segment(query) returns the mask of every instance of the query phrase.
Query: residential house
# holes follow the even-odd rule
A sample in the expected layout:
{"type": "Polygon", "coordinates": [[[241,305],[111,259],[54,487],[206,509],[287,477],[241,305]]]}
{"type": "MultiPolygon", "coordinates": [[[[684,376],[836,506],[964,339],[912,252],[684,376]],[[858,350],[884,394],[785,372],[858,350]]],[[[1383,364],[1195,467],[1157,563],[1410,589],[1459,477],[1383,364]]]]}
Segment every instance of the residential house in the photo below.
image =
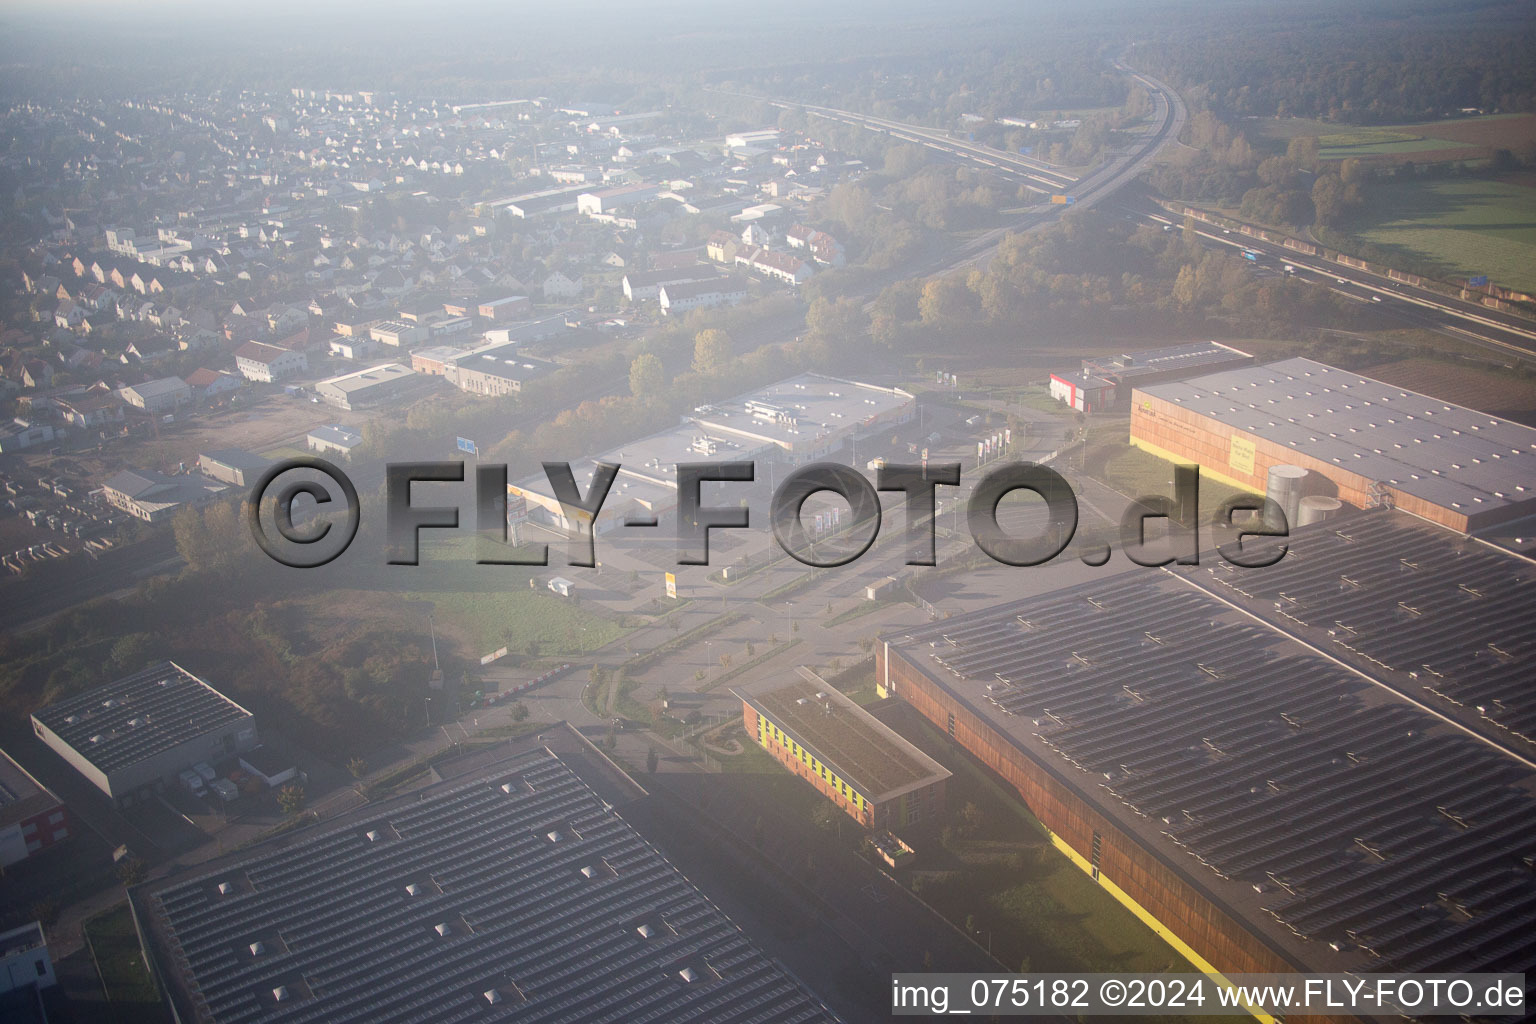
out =
{"type": "Polygon", "coordinates": [[[736,264],[754,272],[776,279],[796,287],[813,275],[812,267],[805,261],[791,254],[749,247],[736,255],[736,264]]]}
{"type": "Polygon", "coordinates": [[[242,378],[237,374],[226,371],[201,368],[194,371],[185,379],[188,386],[192,391],[194,399],[203,400],[213,399],[237,390],[243,385],[242,378]]]}
{"type": "Polygon", "coordinates": [[[308,359],[302,351],[294,351],[263,343],[252,341],[244,344],[235,351],[237,369],[246,379],[257,382],[270,383],[285,379],[308,369],[308,359]]]}
{"type": "Polygon", "coordinates": [[[658,297],[659,305],[663,312],[669,315],[699,308],[709,308],[722,305],[734,305],[744,300],[749,292],[744,280],[734,277],[720,277],[704,281],[668,283],[660,287],[658,297]]]}
{"type": "Polygon", "coordinates": [[[558,270],[550,273],[542,283],[542,291],[546,300],[571,300],[579,297],[583,291],[583,287],[579,279],[574,280],[558,270]]]}

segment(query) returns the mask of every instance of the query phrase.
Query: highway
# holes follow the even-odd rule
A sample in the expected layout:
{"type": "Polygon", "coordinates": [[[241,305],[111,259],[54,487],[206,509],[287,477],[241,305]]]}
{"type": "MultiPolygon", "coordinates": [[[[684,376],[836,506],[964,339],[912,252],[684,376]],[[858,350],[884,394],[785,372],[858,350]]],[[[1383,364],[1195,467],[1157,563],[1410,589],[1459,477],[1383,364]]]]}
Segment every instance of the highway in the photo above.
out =
{"type": "MultiPolygon", "coordinates": [[[[1266,265],[1278,269],[1288,264],[1296,270],[1297,276],[1361,301],[1376,301],[1384,311],[1413,326],[1432,329],[1506,355],[1528,360],[1536,357],[1536,323],[1521,317],[1417,287],[1316,256],[1300,253],[1282,245],[1196,221],[1193,229],[1204,244],[1260,253],[1266,265]]],[[[1124,199],[1117,204],[1135,218],[1179,230],[1184,226],[1177,218],[1148,198],[1124,199]]]]}
{"type": "Polygon", "coordinates": [[[774,106],[798,110],[910,141],[969,163],[983,166],[1040,194],[1071,196],[1073,203],[1041,205],[970,240],[952,254],[958,257],[946,265],[918,268],[923,271],[958,270],[984,260],[1006,233],[1034,230],[1059,219],[1071,210],[1090,207],[1110,196],[1137,177],[1162,148],[1181,134],[1188,114],[1178,94],[1158,81],[1118,64],[1116,68],[1145,86],[1155,106],[1150,125],[1132,146],[1112,154],[1108,160],[1080,178],[1036,159],[968,141],[955,139],[946,131],[833,108],[774,101],[774,106]]]}
{"type": "MultiPolygon", "coordinates": [[[[950,251],[943,260],[913,269],[921,273],[954,272],[985,261],[1006,233],[1029,231],[1056,221],[1067,212],[1116,198],[1116,207],[1144,222],[1180,227],[1165,209],[1145,197],[1126,198],[1117,195],[1124,186],[1135,180],[1162,148],[1179,137],[1187,118],[1187,109],[1174,91],[1157,80],[1118,63],[1114,67],[1144,85],[1154,102],[1153,124],[1137,142],[1080,178],[1040,161],[951,136],[944,130],[864,115],[835,108],[779,102],[775,105],[859,126],[922,145],[962,161],[982,166],[1042,194],[1072,195],[1071,205],[1043,205],[1015,217],[950,251]]],[[[1302,280],[1309,280],[1360,301],[1377,303],[1384,313],[1408,326],[1430,329],[1510,358],[1536,360],[1536,323],[1519,315],[1507,313],[1289,249],[1282,245],[1198,223],[1195,230],[1206,245],[1258,251],[1274,267],[1290,264],[1302,280]]]]}

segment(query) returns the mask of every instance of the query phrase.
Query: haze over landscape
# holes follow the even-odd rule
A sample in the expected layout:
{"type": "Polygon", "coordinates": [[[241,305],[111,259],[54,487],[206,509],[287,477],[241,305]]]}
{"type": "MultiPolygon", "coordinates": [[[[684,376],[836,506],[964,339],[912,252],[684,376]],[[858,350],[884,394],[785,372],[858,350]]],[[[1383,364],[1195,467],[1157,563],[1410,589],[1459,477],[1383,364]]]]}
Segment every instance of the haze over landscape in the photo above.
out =
{"type": "Polygon", "coordinates": [[[876,1021],[904,1015],[1251,1016],[1267,1021],[1428,1019],[1398,991],[1373,1004],[1308,1002],[1236,987],[1247,977],[1477,980],[1476,1019],[1520,1019],[1536,954],[1536,647],[1536,22],[1527,3],[1248,0],[787,4],[284,3],[10,4],[0,14],[0,992],[4,1021],[876,1021]],[[1211,1001],[1112,1004],[1101,975],[1167,995],[1167,979],[1210,985],[1211,1001]]]}

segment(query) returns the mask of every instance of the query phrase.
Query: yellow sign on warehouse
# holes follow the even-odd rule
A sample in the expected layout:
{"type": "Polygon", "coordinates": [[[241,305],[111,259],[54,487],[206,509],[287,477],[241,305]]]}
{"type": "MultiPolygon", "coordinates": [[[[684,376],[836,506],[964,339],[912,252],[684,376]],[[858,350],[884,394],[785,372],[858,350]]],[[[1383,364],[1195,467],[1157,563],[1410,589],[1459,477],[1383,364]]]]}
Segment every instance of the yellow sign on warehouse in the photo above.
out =
{"type": "Polygon", "coordinates": [[[1236,436],[1232,436],[1229,455],[1229,467],[1243,474],[1252,474],[1254,470],[1256,451],[1253,441],[1236,436]]]}

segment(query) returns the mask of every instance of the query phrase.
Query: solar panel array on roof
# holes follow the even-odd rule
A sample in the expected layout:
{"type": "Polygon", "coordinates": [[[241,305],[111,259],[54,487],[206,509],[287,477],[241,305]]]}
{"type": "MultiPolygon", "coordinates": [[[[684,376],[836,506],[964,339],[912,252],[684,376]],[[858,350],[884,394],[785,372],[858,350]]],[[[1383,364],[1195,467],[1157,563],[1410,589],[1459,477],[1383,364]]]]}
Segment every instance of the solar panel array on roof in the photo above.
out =
{"type": "Polygon", "coordinates": [[[1391,485],[1399,491],[1469,516],[1536,500],[1536,430],[1302,357],[1267,364],[1228,370],[1185,381],[1148,386],[1140,391],[1366,478],[1391,485]]]}
{"type": "Polygon", "coordinates": [[[98,769],[109,774],[222,727],[251,716],[249,712],[195,676],[171,662],[163,662],[145,670],[44,707],[32,716],[98,769]]]}
{"type": "Polygon", "coordinates": [[[146,897],[163,962],[198,1021],[391,1022],[508,1019],[545,1022],[831,1022],[835,1017],[781,967],[761,953],[737,927],[557,758],[541,751],[497,767],[495,773],[413,802],[399,803],[286,848],[258,850],[192,879],[161,885],[146,897]]]}
{"type": "Polygon", "coordinates": [[[1536,972],[1536,803],[1531,770],[1493,746],[1450,728],[1356,675],[1255,623],[1166,573],[1133,571],[1105,581],[958,617],[891,642],[906,659],[974,707],[985,708],[1000,732],[1045,744],[1038,757],[1059,759],[1062,775],[1084,792],[1100,792],[1154,823],[1163,837],[1217,875],[1270,890],[1263,910],[1303,939],[1360,946],[1378,970],[1536,972]]]}
{"type": "Polygon", "coordinates": [[[1486,722],[1528,744],[1536,740],[1536,565],[1402,514],[1375,509],[1294,533],[1285,559],[1262,571],[1234,570],[1226,562],[1210,570],[1221,593],[1287,630],[1303,632],[1329,649],[1415,697],[1475,710],[1486,722]]]}

